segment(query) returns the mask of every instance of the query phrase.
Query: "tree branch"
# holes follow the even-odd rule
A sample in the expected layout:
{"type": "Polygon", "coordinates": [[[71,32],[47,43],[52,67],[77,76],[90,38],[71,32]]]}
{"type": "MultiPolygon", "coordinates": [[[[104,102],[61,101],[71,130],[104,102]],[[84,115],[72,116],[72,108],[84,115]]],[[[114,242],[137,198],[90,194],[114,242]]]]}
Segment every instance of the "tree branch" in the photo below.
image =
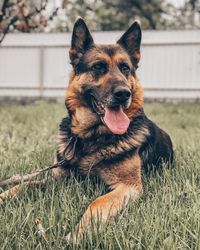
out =
{"type": "Polygon", "coordinates": [[[16,4],[9,5],[9,0],[4,0],[1,12],[0,13],[0,25],[2,29],[0,36],[0,46],[3,41],[6,35],[10,30],[10,27],[13,25],[15,29],[19,30],[20,31],[29,32],[39,27],[43,27],[42,28],[46,26],[48,21],[53,19],[53,17],[57,15],[58,9],[58,8],[55,9],[49,17],[43,16],[42,11],[46,10],[47,4],[48,4],[48,0],[42,0],[41,3],[40,8],[34,7],[33,11],[30,11],[30,6],[27,6],[26,1],[20,0],[18,0],[16,4]],[[40,15],[39,20],[38,22],[33,18],[38,15],[40,15]],[[40,21],[43,20],[43,22],[40,21]]]}

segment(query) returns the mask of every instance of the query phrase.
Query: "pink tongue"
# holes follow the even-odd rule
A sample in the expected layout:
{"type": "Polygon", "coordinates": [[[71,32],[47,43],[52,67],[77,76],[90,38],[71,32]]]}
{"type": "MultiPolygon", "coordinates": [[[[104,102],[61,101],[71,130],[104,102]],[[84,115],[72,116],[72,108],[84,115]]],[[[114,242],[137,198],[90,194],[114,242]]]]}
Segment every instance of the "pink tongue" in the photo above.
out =
{"type": "Polygon", "coordinates": [[[129,118],[127,116],[123,111],[123,110],[120,106],[120,108],[116,110],[107,108],[105,110],[105,114],[104,119],[103,117],[105,123],[109,129],[110,129],[112,133],[122,135],[120,134],[124,134],[127,130],[129,126],[130,122],[129,118]]]}

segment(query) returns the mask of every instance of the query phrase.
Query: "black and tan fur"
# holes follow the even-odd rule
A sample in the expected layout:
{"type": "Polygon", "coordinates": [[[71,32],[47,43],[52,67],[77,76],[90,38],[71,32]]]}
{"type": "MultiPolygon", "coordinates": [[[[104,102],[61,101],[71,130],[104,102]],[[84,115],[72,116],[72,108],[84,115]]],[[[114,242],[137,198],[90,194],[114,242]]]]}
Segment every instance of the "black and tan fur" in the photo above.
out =
{"type": "MultiPolygon", "coordinates": [[[[71,49],[69,51],[73,72],[67,89],[65,101],[69,114],[61,123],[57,139],[57,160],[63,164],[63,169],[75,169],[84,175],[98,176],[110,187],[112,191],[92,202],[83,216],[75,231],[80,238],[90,222],[92,216],[95,220],[101,215],[101,222],[105,223],[119,211],[128,200],[135,200],[142,192],[141,170],[146,169],[150,166],[160,167],[162,161],[171,163],[173,158],[172,144],[169,136],[145,116],[143,108],[143,90],[136,76],[136,71],[140,57],[140,52],[141,32],[139,24],[136,21],[115,45],[95,45],[87,27],[82,19],[78,19],[74,26],[71,49]],[[116,135],[110,132],[101,119],[101,108],[93,107],[93,96],[97,102],[112,106],[113,99],[110,97],[117,86],[127,86],[131,91],[131,103],[123,110],[130,119],[130,124],[126,133],[122,135],[116,135]]],[[[70,238],[71,234],[67,236],[70,238]]]]}
{"type": "Polygon", "coordinates": [[[171,163],[173,159],[173,153],[172,144],[169,136],[146,117],[143,108],[143,90],[136,76],[136,71],[140,57],[141,30],[139,25],[136,21],[114,45],[96,45],[84,21],[80,18],[75,22],[72,38],[72,43],[69,53],[73,70],[66,93],[65,101],[68,112],[68,116],[62,120],[57,138],[57,150],[56,161],[60,166],[53,171],[54,177],[58,179],[64,176],[69,176],[71,171],[75,170],[81,175],[86,175],[97,176],[105,182],[112,191],[98,198],[90,204],[73,233],[68,234],[67,239],[76,241],[82,237],[92,219],[95,221],[100,220],[102,226],[111,218],[117,214],[128,201],[137,199],[141,195],[143,188],[141,177],[142,170],[146,170],[152,165],[156,168],[160,167],[162,162],[171,163]],[[130,123],[126,133],[120,134],[115,134],[111,132],[102,120],[105,106],[111,109],[117,108],[121,105],[123,111],[129,119],[130,123]],[[119,95],[126,95],[123,101],[119,97],[116,101],[113,94],[118,87],[122,89],[119,95]]]}

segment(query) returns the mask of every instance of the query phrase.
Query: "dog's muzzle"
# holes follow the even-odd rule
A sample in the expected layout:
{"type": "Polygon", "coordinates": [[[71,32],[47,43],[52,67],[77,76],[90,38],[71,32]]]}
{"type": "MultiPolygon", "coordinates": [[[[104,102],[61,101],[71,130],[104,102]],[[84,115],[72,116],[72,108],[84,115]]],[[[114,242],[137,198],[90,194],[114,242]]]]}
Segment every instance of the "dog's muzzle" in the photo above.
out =
{"type": "Polygon", "coordinates": [[[131,95],[131,92],[128,87],[120,86],[118,86],[114,89],[113,94],[115,102],[121,105],[122,105],[126,102],[127,102],[131,95]]]}
{"type": "Polygon", "coordinates": [[[104,98],[106,99],[101,100],[100,96],[97,96],[97,93],[94,88],[91,88],[85,89],[84,95],[86,100],[91,106],[94,112],[98,115],[105,126],[114,134],[121,135],[125,133],[128,129],[130,122],[130,120],[126,114],[125,111],[129,106],[131,102],[131,92],[129,88],[124,86],[117,86],[112,90],[111,94],[104,98]]]}

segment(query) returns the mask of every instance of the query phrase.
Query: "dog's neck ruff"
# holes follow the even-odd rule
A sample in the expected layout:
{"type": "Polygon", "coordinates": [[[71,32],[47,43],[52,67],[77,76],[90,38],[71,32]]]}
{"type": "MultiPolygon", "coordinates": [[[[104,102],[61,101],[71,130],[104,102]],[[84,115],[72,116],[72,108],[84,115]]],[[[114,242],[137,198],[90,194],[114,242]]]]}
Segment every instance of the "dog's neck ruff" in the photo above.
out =
{"type": "Polygon", "coordinates": [[[141,143],[145,141],[148,134],[148,129],[144,125],[144,121],[145,117],[141,114],[133,119],[130,123],[128,130],[124,135],[118,135],[110,133],[106,133],[101,135],[93,133],[90,137],[85,138],[81,138],[76,135],[72,133],[71,126],[71,121],[70,117],[64,118],[61,123],[57,138],[57,160],[62,162],[62,166],[71,168],[71,167],[79,165],[86,166],[92,162],[93,166],[101,165],[106,162],[109,161],[113,162],[113,160],[119,162],[126,154],[126,157],[135,153],[140,147],[141,143]],[[114,151],[112,150],[114,147],[114,151]]]}

